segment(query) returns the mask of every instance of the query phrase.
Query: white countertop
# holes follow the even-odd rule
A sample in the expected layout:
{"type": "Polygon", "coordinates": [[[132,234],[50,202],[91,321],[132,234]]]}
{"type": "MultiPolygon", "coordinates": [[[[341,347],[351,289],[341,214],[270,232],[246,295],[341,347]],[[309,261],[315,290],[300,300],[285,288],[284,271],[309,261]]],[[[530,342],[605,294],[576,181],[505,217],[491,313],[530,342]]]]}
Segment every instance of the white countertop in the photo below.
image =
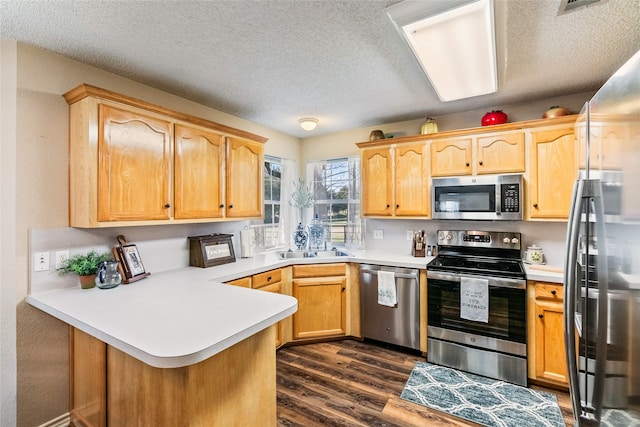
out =
{"type": "MultiPolygon", "coordinates": [[[[281,320],[297,312],[297,300],[289,296],[226,285],[220,283],[290,265],[347,262],[367,263],[400,267],[425,269],[427,264],[434,257],[414,257],[409,254],[391,254],[381,251],[350,251],[353,256],[345,257],[310,258],[279,260],[274,252],[261,253],[246,259],[238,258],[236,262],[208,268],[188,267],[154,274],[140,281],[106,290],[95,288],[83,291],[79,286],[43,292],[33,292],[27,298],[28,303],[59,319],[152,366],[164,368],[172,368],[190,365],[204,360],[281,320]]],[[[525,264],[528,279],[562,283],[562,274],[551,271],[534,270],[525,264]]]]}
{"type": "Polygon", "coordinates": [[[192,267],[153,274],[143,280],[111,289],[94,288],[86,290],[77,287],[27,296],[28,303],[126,353],[152,366],[163,368],[173,368],[191,365],[206,359],[283,319],[297,311],[297,300],[289,296],[232,286],[210,281],[211,271],[192,267]]]}

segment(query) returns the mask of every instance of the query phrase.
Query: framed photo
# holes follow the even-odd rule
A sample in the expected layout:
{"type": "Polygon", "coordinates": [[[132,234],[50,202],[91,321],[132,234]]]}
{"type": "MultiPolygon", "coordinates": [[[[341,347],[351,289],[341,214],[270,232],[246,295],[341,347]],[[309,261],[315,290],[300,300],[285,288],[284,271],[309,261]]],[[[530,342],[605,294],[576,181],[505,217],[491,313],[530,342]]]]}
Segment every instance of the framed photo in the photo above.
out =
{"type": "Polygon", "coordinates": [[[133,277],[146,273],[140,256],[137,249],[136,245],[131,244],[122,247],[124,259],[123,260],[127,265],[128,269],[131,273],[132,278],[133,277]]]}
{"type": "Polygon", "coordinates": [[[189,237],[190,247],[190,265],[204,268],[236,261],[232,240],[232,235],[228,234],[212,234],[210,235],[189,237]]]}
{"type": "Polygon", "coordinates": [[[123,283],[130,283],[145,278],[151,274],[145,270],[141,257],[135,244],[128,244],[125,237],[122,235],[118,235],[117,239],[120,245],[113,248],[113,253],[115,258],[119,263],[119,269],[123,278],[123,283]]]}

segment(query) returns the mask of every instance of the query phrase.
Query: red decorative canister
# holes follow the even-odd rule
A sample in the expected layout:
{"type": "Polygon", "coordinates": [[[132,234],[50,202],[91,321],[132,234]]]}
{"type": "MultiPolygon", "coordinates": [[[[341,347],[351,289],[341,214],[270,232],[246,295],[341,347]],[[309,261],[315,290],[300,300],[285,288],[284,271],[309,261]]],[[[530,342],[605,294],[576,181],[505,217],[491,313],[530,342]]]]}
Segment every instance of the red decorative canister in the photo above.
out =
{"type": "Polygon", "coordinates": [[[482,126],[486,126],[493,125],[502,124],[507,122],[507,114],[500,110],[495,110],[485,114],[482,118],[481,122],[482,126]]]}

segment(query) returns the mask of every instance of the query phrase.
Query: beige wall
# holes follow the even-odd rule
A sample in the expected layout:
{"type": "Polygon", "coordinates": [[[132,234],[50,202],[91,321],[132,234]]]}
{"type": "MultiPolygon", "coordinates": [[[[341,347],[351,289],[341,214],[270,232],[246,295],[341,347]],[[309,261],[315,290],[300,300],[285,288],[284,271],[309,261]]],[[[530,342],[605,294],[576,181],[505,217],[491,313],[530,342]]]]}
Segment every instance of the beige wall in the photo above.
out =
{"type": "MultiPolygon", "coordinates": [[[[15,207],[8,214],[15,212],[15,226],[6,226],[3,221],[3,254],[6,246],[5,227],[16,234],[12,244],[7,250],[15,254],[15,280],[7,282],[3,271],[2,298],[11,297],[8,311],[3,310],[2,328],[12,329],[16,337],[15,352],[17,361],[3,357],[2,412],[7,408],[7,419],[12,419],[11,408],[14,404],[4,398],[5,394],[17,396],[17,425],[22,426],[38,426],[68,412],[68,330],[65,324],[28,305],[24,300],[28,292],[29,274],[29,232],[33,229],[68,227],[68,106],[62,94],[82,83],[90,84],[233,127],[239,128],[269,138],[265,148],[265,154],[301,161],[300,141],[296,138],[132,81],[31,46],[18,43],[14,63],[18,67],[12,92],[16,100],[8,102],[15,112],[14,126],[4,127],[5,112],[3,110],[3,163],[11,151],[5,149],[4,134],[10,127],[15,129],[15,135],[6,138],[15,149],[15,161],[6,160],[10,168],[2,167],[2,183],[15,182],[15,201],[11,201],[11,190],[2,193],[3,216],[7,206],[15,207]],[[5,384],[4,377],[14,375],[17,370],[17,385],[5,384]],[[5,322],[5,312],[9,321],[5,322]]],[[[5,88],[5,46],[3,40],[3,107],[5,88]]],[[[3,256],[2,269],[12,258],[3,256]]],[[[11,426],[13,422],[2,419],[0,425],[11,426]]],[[[7,335],[3,332],[3,346],[7,335]]]]}

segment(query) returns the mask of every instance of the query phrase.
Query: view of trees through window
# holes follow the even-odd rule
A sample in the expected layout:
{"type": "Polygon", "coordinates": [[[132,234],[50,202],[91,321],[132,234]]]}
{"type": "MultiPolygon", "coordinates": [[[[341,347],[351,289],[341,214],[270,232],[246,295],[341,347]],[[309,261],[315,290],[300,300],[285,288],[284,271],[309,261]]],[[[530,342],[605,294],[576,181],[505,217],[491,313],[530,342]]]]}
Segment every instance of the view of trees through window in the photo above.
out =
{"type": "Polygon", "coordinates": [[[280,224],[282,175],[282,166],[279,159],[269,157],[265,157],[264,166],[264,225],[259,231],[258,242],[265,248],[277,247],[280,224]]]}
{"type": "Polygon", "coordinates": [[[343,244],[347,243],[352,224],[360,224],[360,213],[359,166],[358,159],[348,159],[344,158],[310,163],[315,201],[313,213],[315,219],[316,214],[322,222],[328,234],[325,238],[330,244],[343,244]]]}

